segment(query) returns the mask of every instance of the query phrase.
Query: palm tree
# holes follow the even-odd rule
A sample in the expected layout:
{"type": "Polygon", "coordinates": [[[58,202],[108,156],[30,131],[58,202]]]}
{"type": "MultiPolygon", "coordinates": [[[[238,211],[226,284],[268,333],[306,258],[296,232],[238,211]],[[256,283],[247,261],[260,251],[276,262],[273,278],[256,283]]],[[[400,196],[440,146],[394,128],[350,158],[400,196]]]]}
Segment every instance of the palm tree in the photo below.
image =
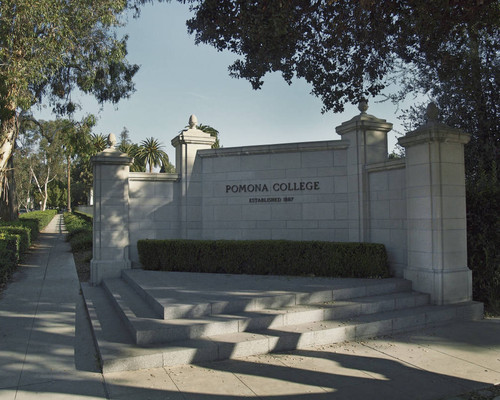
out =
{"type": "Polygon", "coordinates": [[[162,150],[163,146],[158,140],[152,137],[142,141],[137,152],[136,157],[144,162],[144,164],[149,166],[149,172],[151,173],[154,167],[162,166],[162,164],[167,165],[169,162],[168,156],[165,151],[162,150]]]}
{"type": "Polygon", "coordinates": [[[101,133],[99,134],[92,134],[91,138],[93,147],[95,152],[97,153],[101,152],[106,149],[107,145],[107,138],[101,133]]]}
{"type": "Polygon", "coordinates": [[[117,149],[123,153],[126,153],[129,157],[133,158],[133,163],[130,167],[131,172],[146,172],[146,165],[144,161],[138,156],[139,149],[140,149],[138,145],[134,143],[129,143],[121,142],[117,149]]]}
{"type": "Polygon", "coordinates": [[[220,148],[219,135],[219,131],[209,125],[199,124],[196,128],[200,130],[211,135],[211,136],[216,138],[216,140],[210,148],[215,149],[220,148]]]}

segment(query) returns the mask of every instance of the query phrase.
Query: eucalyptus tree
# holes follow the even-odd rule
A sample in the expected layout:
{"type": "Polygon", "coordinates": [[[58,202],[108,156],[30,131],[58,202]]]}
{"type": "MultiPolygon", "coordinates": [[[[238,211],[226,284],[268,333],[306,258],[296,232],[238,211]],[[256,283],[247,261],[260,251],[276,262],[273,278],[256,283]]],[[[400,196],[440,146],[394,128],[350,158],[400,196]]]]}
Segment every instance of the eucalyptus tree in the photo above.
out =
{"type": "Polygon", "coordinates": [[[145,0],[96,0],[89,2],[78,0],[59,1],[53,0],[1,0],[0,5],[0,195],[5,198],[8,185],[9,169],[19,127],[21,111],[46,102],[60,115],[73,113],[77,106],[72,100],[71,93],[75,88],[92,95],[101,103],[106,102],[117,103],[120,99],[128,97],[134,90],[132,79],[138,69],[138,65],[130,65],[126,59],[127,52],[126,45],[127,37],[118,37],[115,29],[123,24],[123,16],[127,9],[139,7],[145,0]]]}

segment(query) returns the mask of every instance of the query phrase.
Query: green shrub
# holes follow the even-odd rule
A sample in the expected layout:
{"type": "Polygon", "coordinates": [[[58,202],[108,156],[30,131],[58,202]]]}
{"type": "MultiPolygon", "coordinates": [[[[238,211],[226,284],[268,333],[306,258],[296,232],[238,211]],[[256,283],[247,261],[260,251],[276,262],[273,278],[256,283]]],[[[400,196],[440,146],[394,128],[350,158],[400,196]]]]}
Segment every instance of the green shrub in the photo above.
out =
{"type": "Polygon", "coordinates": [[[300,242],[279,240],[239,241],[171,240],[141,240],[137,242],[140,261],[146,270],[198,272],[275,275],[307,275],[337,277],[389,277],[387,255],[384,246],[380,244],[364,243],[340,243],[313,241],[300,242]]]}
{"type": "Polygon", "coordinates": [[[31,230],[31,241],[35,240],[38,236],[39,232],[43,230],[47,226],[57,213],[57,210],[48,210],[44,211],[35,211],[20,215],[19,220],[13,223],[14,222],[4,223],[11,225],[16,224],[14,225],[28,226],[31,230]]]}
{"type": "Polygon", "coordinates": [[[0,284],[5,283],[9,278],[12,272],[15,268],[18,262],[19,258],[19,253],[20,243],[21,239],[19,235],[0,232],[0,284]]]}
{"type": "Polygon", "coordinates": [[[38,236],[39,231],[46,227],[56,214],[57,210],[49,210],[45,211],[36,211],[21,215],[18,221],[12,221],[8,222],[4,221],[0,222],[0,283],[5,283],[9,278],[19,261],[21,253],[27,251],[33,240],[35,240],[38,236]]]}
{"type": "Polygon", "coordinates": [[[92,224],[93,220],[93,216],[89,214],[82,212],[78,211],[74,211],[73,214],[78,217],[92,224]]]}
{"type": "Polygon", "coordinates": [[[92,248],[92,231],[88,231],[84,230],[77,233],[73,235],[69,241],[71,246],[72,252],[76,252],[80,251],[91,250],[92,248]]]}
{"type": "Polygon", "coordinates": [[[20,252],[26,252],[29,248],[31,244],[31,230],[29,227],[20,225],[16,226],[11,226],[5,225],[0,227],[0,232],[2,232],[19,235],[20,237],[20,252]]]}
{"type": "Polygon", "coordinates": [[[66,212],[64,215],[64,220],[66,228],[68,232],[66,239],[69,241],[73,252],[88,250],[92,250],[92,217],[87,214],[78,212],[70,213],[66,212]]]}

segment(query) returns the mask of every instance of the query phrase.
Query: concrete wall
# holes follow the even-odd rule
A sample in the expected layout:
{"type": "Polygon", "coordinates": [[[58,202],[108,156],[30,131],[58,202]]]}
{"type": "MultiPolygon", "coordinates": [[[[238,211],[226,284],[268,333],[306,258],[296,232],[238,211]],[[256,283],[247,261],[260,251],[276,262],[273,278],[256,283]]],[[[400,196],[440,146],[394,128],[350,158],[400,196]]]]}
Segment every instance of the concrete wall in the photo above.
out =
{"type": "Polygon", "coordinates": [[[325,142],[289,144],[269,146],[260,146],[200,151],[202,191],[202,237],[208,239],[274,239],[344,241],[348,240],[347,207],[346,149],[349,143],[341,141],[327,141],[325,142]]]}
{"type": "Polygon", "coordinates": [[[91,282],[99,285],[101,277],[116,274],[118,266],[138,265],[137,240],[145,238],[165,239],[174,238],[201,239],[271,239],[376,242],[386,245],[392,275],[411,279],[417,289],[431,294],[432,301],[438,304],[465,301],[471,298],[471,276],[466,264],[465,201],[463,163],[463,148],[468,136],[437,123],[431,111],[426,125],[400,139],[407,152],[406,159],[392,160],[387,159],[387,133],[393,125],[366,113],[366,107],[360,106],[360,114],[336,128],[341,140],[211,149],[214,138],[198,130],[194,117],[190,121],[190,127],[172,140],[176,150],[176,174],[131,173],[123,170],[126,158],[109,158],[109,149],[94,158],[96,201],[94,207],[94,224],[95,236],[93,265],[107,267],[107,253],[127,256],[106,273],[95,272],[91,282]],[[117,232],[106,237],[105,244],[116,239],[116,244],[102,249],[100,236],[110,230],[117,232]],[[114,193],[119,200],[112,208],[103,207],[107,196],[114,193]],[[119,228],[113,223],[117,210],[125,212],[119,228]],[[114,178],[106,177],[108,169],[114,178]],[[117,176],[113,169],[121,168],[117,176]]]}
{"type": "Polygon", "coordinates": [[[395,276],[400,277],[404,276],[404,270],[407,264],[407,222],[405,172],[405,159],[373,164],[367,167],[368,179],[369,213],[369,242],[381,243],[385,244],[391,269],[395,276]]]}

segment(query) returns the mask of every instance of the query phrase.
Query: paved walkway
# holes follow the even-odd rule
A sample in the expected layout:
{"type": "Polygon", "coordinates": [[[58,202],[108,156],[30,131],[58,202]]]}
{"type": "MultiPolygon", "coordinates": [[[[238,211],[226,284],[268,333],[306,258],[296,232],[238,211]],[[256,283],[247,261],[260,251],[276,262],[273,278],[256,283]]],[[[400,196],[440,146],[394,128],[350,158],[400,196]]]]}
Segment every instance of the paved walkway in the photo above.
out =
{"type": "Polygon", "coordinates": [[[102,374],[98,371],[94,347],[79,288],[78,279],[69,246],[64,240],[62,220],[58,215],[46,229],[26,262],[15,275],[14,279],[0,295],[0,400],[25,399],[195,399],[206,400],[244,398],[258,398],[282,400],[301,399],[309,400],[326,399],[459,399],[458,394],[500,383],[500,319],[458,323],[444,327],[360,342],[317,347],[285,354],[267,355],[191,366],[102,374]]]}

